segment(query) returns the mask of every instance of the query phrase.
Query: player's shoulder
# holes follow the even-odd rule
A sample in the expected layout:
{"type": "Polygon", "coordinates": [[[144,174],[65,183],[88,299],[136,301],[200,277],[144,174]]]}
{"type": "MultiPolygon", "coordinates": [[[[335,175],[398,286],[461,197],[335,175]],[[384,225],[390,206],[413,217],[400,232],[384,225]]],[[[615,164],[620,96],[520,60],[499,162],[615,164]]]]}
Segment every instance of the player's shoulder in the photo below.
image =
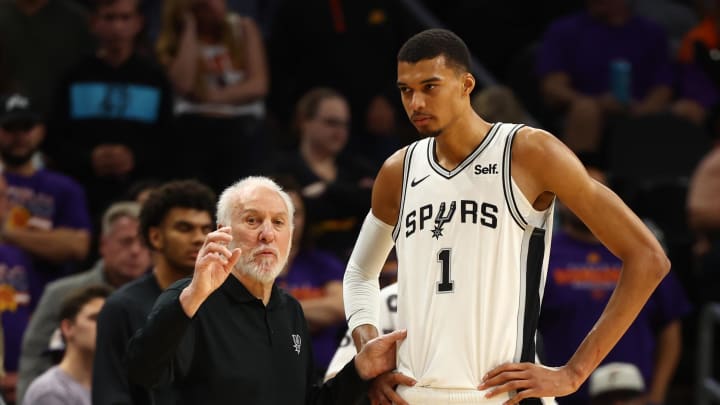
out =
{"type": "Polygon", "coordinates": [[[382,188],[387,187],[394,189],[398,188],[402,183],[405,158],[408,151],[409,146],[405,146],[395,152],[385,160],[376,177],[375,188],[380,187],[382,188]]]}
{"type": "Polygon", "coordinates": [[[557,154],[564,154],[567,150],[559,139],[551,133],[542,129],[529,126],[523,126],[518,130],[513,139],[512,152],[513,161],[527,161],[542,160],[557,154]]]}
{"type": "Polygon", "coordinates": [[[380,170],[382,172],[384,171],[393,173],[396,172],[402,173],[404,162],[409,146],[404,146],[396,151],[386,159],[382,166],[380,170]]]}

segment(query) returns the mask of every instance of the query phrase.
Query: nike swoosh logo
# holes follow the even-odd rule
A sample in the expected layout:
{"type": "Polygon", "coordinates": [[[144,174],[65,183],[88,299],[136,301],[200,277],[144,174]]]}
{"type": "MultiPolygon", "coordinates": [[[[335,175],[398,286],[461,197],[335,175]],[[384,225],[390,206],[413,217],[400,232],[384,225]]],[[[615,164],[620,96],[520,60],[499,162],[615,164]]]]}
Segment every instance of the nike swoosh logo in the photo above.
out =
{"type": "Polygon", "coordinates": [[[426,176],[418,180],[414,179],[411,182],[411,187],[414,187],[429,177],[429,175],[426,175],[426,176]]]}

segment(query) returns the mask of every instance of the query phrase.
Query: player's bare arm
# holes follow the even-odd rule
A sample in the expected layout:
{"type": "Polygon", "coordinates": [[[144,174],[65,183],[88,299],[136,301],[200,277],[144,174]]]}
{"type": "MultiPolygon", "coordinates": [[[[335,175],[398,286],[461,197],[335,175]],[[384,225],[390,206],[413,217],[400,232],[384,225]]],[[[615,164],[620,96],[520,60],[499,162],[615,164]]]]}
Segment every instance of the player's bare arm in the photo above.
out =
{"type": "MultiPolygon", "coordinates": [[[[396,224],[398,215],[399,215],[403,172],[403,163],[405,158],[406,148],[402,148],[388,158],[380,169],[373,185],[371,206],[373,215],[378,219],[386,224],[393,226],[396,224]]],[[[370,340],[378,336],[378,330],[372,325],[366,323],[355,328],[352,332],[353,341],[358,351],[370,340]]]]}
{"type": "Polygon", "coordinates": [[[623,268],[617,286],[602,315],[567,364],[561,367],[553,368],[527,363],[502,365],[490,371],[478,389],[492,389],[487,396],[493,396],[504,392],[519,391],[507,404],[517,404],[524,398],[563,396],[574,392],[588,377],[617,342],[634,320],[653,291],[669,270],[670,263],[657,240],[638,217],[609,189],[591,178],[579,160],[564,144],[547,132],[532,128],[525,128],[517,134],[512,151],[512,173],[514,179],[528,200],[538,209],[548,208],[553,196],[557,197],[580,218],[607,248],[623,261],[623,268]]]}
{"type": "Polygon", "coordinates": [[[373,213],[377,218],[390,225],[395,225],[399,214],[402,185],[403,170],[403,166],[407,148],[402,148],[389,157],[384,163],[379,171],[374,184],[372,192],[372,202],[371,204],[373,213]]]}

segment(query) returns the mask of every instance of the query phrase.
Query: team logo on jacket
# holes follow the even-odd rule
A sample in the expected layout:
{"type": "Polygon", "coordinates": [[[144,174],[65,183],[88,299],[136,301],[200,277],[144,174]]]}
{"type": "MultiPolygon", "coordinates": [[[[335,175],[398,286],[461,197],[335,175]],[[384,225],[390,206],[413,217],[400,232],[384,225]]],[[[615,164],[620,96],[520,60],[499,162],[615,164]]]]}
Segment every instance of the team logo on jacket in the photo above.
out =
{"type": "Polygon", "coordinates": [[[301,346],[301,339],[300,335],[294,334],[291,335],[293,342],[293,346],[298,355],[300,354],[301,346]]]}

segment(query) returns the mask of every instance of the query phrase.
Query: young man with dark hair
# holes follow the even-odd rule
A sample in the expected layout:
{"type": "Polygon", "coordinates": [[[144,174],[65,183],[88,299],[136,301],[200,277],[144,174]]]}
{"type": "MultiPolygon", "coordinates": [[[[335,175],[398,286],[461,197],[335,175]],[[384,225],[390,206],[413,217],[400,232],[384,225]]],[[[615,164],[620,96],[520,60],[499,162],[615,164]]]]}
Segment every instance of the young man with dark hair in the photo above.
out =
{"type": "Polygon", "coordinates": [[[51,368],[41,375],[31,383],[25,396],[24,403],[36,405],[59,405],[71,403],[77,405],[91,405],[90,392],[93,361],[96,345],[96,320],[100,311],[111,291],[110,287],[103,285],[91,285],[75,291],[66,298],[61,306],[59,319],[62,336],[65,346],[65,353],[60,364],[51,368]]]}
{"type": "Polygon", "coordinates": [[[213,229],[216,197],[207,186],[192,180],[168,182],[152,192],[143,206],[140,215],[140,233],[153,253],[154,265],[152,272],[128,284],[114,293],[109,299],[98,320],[98,355],[95,359],[93,382],[93,404],[175,404],[170,388],[159,387],[151,391],[129,383],[127,369],[123,362],[128,341],[135,331],[143,325],[156,299],[164,289],[179,279],[192,275],[197,255],[206,235],[213,229]]]}
{"type": "Polygon", "coordinates": [[[407,328],[407,339],[399,345],[397,371],[378,378],[375,384],[382,396],[397,404],[486,404],[553,403],[550,397],[566,395],[576,390],[625,332],[671,265],[655,237],[614,193],[592,179],[576,156],[554,136],[541,130],[520,125],[486,122],[473,111],[469,99],[476,82],[469,70],[469,53],[463,41],[450,31],[432,28],[411,37],[398,53],[398,86],[406,113],[423,138],[387,158],[374,183],[371,212],[367,215],[346,270],[344,281],[345,311],[357,348],[378,334],[378,274],[394,243],[398,259],[398,327],[407,328]],[[619,283],[602,316],[566,365],[552,369],[535,363],[535,335],[547,268],[555,197],[560,199],[624,262],[619,283]],[[392,385],[402,384],[395,393],[392,385]]]}

